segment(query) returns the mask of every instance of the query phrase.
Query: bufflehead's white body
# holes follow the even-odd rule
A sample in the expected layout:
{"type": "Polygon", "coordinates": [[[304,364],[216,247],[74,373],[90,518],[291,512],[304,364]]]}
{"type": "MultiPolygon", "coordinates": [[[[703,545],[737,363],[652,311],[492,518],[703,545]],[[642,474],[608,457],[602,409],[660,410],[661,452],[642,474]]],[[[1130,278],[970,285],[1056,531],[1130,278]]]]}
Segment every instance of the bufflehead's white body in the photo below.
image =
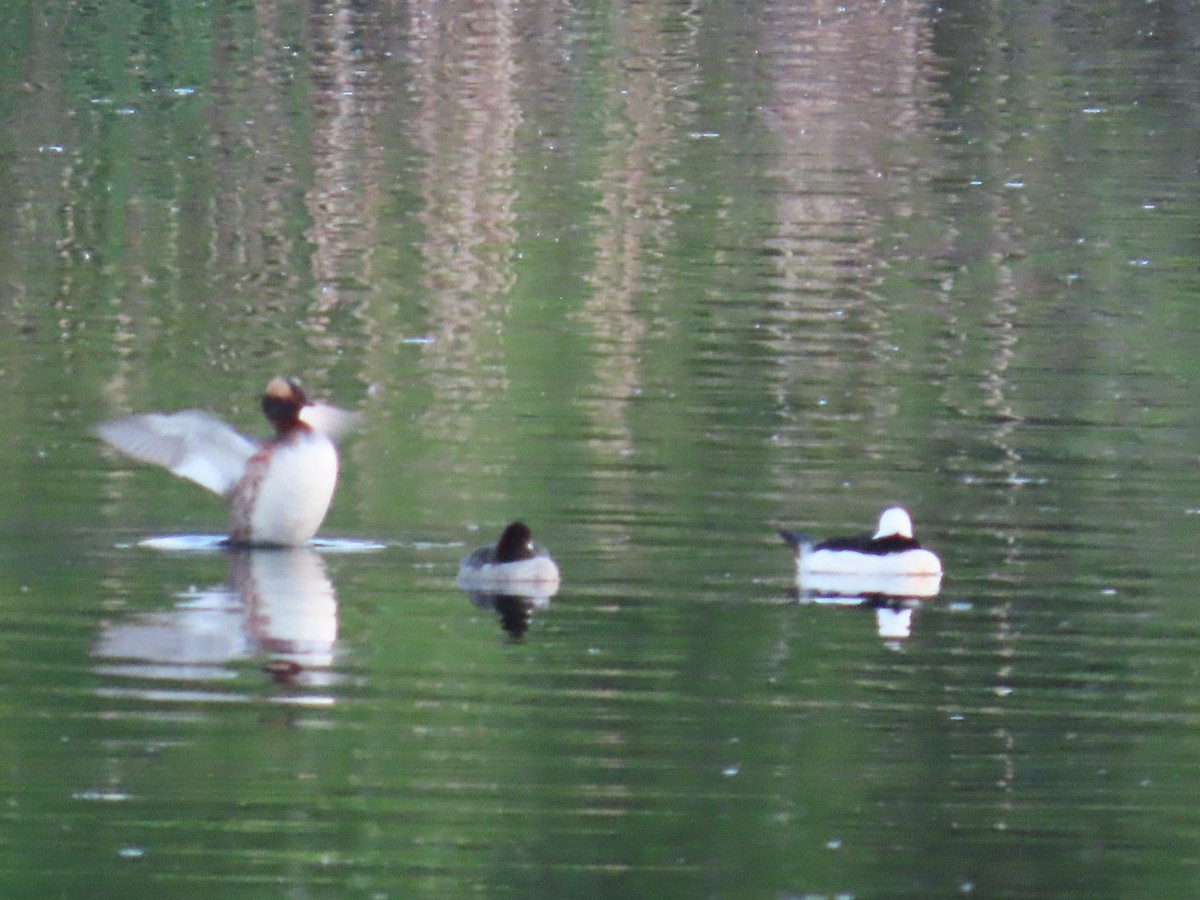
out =
{"type": "Polygon", "coordinates": [[[262,444],[251,440],[209,414],[193,410],[170,414],[153,413],[122,418],[99,425],[95,431],[113,447],[141,461],[158,464],[229,499],[231,507],[229,543],[241,546],[297,546],[310,540],[322,524],[336,486],[339,467],[337,450],[331,438],[351,424],[355,415],[323,404],[311,404],[297,383],[277,377],[270,382],[262,398],[263,411],[277,433],[262,444]]]}
{"type": "MultiPolygon", "coordinates": [[[[911,520],[907,512],[898,506],[883,510],[876,532],[872,535],[831,539],[817,544],[806,535],[794,532],[781,532],[782,537],[797,551],[797,575],[799,580],[808,584],[818,584],[831,578],[844,578],[898,580],[940,578],[942,574],[941,562],[935,554],[924,548],[914,539],[911,520]]],[[[905,592],[905,596],[918,596],[929,591],[928,585],[916,595],[905,592]]]]}
{"type": "Polygon", "coordinates": [[[533,543],[531,530],[523,522],[513,522],[505,529],[496,545],[480,547],[461,561],[457,579],[458,586],[468,591],[509,592],[524,593],[536,587],[538,593],[553,594],[557,588],[560,577],[558,567],[548,553],[533,543]]]}

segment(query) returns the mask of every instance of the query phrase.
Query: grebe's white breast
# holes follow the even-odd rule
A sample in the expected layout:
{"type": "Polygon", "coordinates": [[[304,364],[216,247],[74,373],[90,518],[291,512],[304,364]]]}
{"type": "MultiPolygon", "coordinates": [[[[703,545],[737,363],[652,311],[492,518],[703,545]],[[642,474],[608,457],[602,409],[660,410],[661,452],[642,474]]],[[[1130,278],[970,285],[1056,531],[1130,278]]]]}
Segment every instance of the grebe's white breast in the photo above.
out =
{"type": "Polygon", "coordinates": [[[323,434],[305,429],[294,433],[284,440],[268,442],[248,463],[245,475],[234,491],[231,519],[231,539],[237,544],[294,546],[308,542],[319,528],[329,508],[337,482],[339,466],[337,451],[332,441],[323,434]]]}

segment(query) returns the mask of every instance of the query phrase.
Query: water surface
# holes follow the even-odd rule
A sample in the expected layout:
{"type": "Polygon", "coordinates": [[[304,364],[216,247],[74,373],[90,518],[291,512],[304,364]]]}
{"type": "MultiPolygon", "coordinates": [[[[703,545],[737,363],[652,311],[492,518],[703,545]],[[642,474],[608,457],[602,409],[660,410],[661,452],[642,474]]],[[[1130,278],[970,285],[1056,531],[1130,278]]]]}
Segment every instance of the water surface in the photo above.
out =
{"type": "Polygon", "coordinates": [[[1191,897],[1199,886],[1194,551],[1200,532],[1196,413],[1198,18],[1180,5],[958,4],[415,4],[69,5],[2,13],[0,189],[10,214],[0,234],[3,501],[0,505],[1,893],[7,897],[331,896],[1191,897]],[[274,374],[299,375],[312,395],[365,412],[364,427],[343,442],[343,478],[322,535],[335,544],[263,556],[141,541],[221,533],[223,504],[195,486],[105,452],[88,428],[109,415],[200,407],[262,435],[256,395],[274,374]],[[877,609],[798,600],[782,527],[834,535],[870,529],[882,507],[899,503],[946,567],[940,595],[906,605],[905,627],[881,631],[877,609]],[[459,559],[518,517],[528,522],[562,569],[559,593],[529,608],[475,602],[454,584],[459,559]]]}

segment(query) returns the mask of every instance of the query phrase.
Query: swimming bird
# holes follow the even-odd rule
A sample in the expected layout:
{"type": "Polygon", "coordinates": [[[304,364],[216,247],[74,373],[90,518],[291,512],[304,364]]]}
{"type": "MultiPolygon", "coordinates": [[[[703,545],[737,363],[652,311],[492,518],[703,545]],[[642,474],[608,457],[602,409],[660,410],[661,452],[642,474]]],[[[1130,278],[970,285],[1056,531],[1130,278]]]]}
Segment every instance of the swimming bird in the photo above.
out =
{"type": "Polygon", "coordinates": [[[338,454],[332,439],[350,426],[358,415],[326,404],[310,402],[304,390],[293,380],[276,377],[269,382],[261,399],[262,411],[275,430],[274,436],[260,442],[244,436],[214,416],[198,410],[134,415],[106,422],[94,428],[97,434],[116,449],[138,460],[164,466],[173,473],[193,481],[230,500],[229,544],[239,546],[296,546],[308,542],[319,528],[331,503],[339,472],[338,454]]]}
{"type": "Polygon", "coordinates": [[[780,535],[797,552],[797,573],[799,579],[823,576],[852,576],[878,578],[941,576],[942,568],[939,558],[914,539],[911,519],[907,511],[900,507],[892,507],[882,511],[875,533],[851,537],[839,537],[816,543],[808,536],[800,532],[780,531],[780,535]]]}
{"type": "Polygon", "coordinates": [[[478,548],[461,561],[457,581],[460,587],[469,590],[501,591],[529,586],[540,588],[556,588],[559,580],[559,571],[554,561],[546,551],[534,543],[531,530],[524,522],[514,521],[505,528],[496,544],[478,548]]]}

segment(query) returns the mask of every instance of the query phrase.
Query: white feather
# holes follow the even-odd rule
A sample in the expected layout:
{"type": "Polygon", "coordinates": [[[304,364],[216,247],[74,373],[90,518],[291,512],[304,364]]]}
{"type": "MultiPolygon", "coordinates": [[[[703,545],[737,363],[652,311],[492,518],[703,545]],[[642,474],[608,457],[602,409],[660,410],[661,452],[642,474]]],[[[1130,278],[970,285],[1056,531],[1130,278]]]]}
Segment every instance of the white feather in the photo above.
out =
{"type": "Polygon", "coordinates": [[[171,414],[153,413],[131,416],[106,422],[96,427],[96,433],[116,449],[140,461],[164,466],[175,474],[193,481],[218,494],[227,494],[238,482],[245,470],[247,462],[257,448],[257,444],[212,415],[198,410],[187,410],[171,414]]]}
{"type": "Polygon", "coordinates": [[[317,432],[332,438],[337,438],[357,425],[362,414],[345,410],[328,404],[318,402],[306,405],[300,410],[298,418],[317,432]]]}

